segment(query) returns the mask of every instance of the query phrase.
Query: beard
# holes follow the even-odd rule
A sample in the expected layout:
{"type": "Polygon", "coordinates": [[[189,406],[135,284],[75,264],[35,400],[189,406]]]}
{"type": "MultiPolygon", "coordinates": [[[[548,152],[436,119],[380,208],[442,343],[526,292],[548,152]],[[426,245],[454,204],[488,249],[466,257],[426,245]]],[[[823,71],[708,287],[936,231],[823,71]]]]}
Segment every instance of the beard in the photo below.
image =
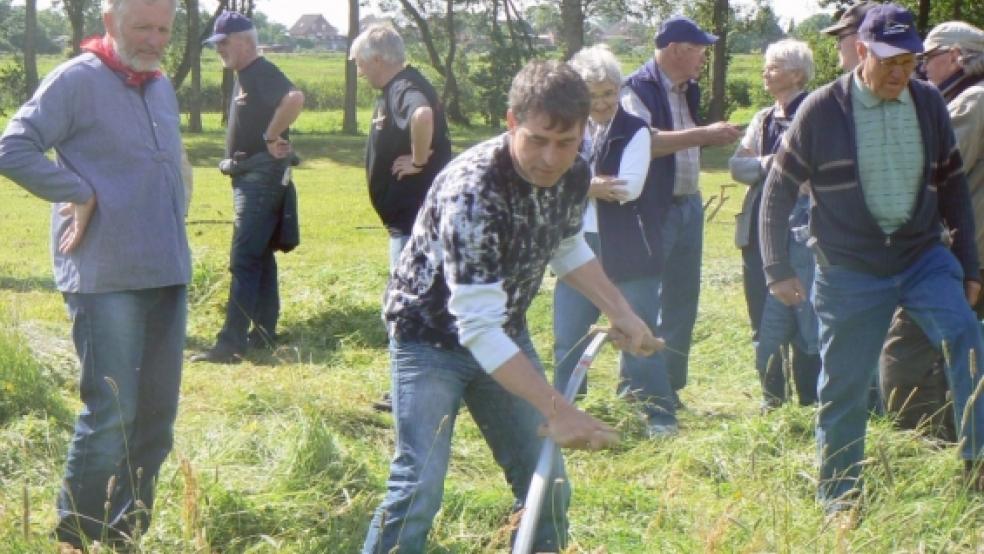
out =
{"type": "Polygon", "coordinates": [[[116,41],[117,54],[123,64],[139,72],[155,71],[160,69],[163,53],[155,55],[153,59],[149,59],[146,57],[141,57],[138,49],[132,47],[122,40],[116,41]]]}

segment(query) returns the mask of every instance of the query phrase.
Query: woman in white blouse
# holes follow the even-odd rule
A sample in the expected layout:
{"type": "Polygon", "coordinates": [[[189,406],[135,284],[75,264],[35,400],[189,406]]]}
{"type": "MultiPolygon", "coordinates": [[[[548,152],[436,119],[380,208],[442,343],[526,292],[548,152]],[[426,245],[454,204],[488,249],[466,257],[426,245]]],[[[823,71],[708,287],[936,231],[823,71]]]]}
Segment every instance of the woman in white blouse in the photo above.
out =
{"type": "MultiPolygon", "coordinates": [[[[637,313],[655,330],[658,307],[660,253],[653,248],[659,245],[659,226],[649,218],[652,209],[645,187],[650,161],[651,134],[646,123],[622,110],[618,101],[622,78],[618,61],[604,44],[579,51],[570,62],[588,86],[592,102],[582,153],[591,164],[592,176],[584,218],[583,231],[586,239],[599,257],[607,275],[613,280],[637,313]]],[[[639,404],[647,419],[649,432],[653,437],[676,433],[677,425],[670,387],[662,354],[657,353],[652,356],[641,358],[625,354],[621,357],[619,393],[639,404]]],[[[555,386],[563,392],[578,359],[586,344],[582,339],[600,314],[591,302],[563,283],[558,283],[554,292],[555,386]]]]}

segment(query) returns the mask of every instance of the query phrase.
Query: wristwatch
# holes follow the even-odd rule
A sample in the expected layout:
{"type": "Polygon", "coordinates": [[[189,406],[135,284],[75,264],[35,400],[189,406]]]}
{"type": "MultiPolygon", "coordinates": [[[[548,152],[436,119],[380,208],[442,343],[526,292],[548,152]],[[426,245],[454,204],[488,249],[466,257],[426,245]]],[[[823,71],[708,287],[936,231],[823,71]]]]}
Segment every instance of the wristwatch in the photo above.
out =
{"type": "Polygon", "coordinates": [[[422,163],[424,164],[418,164],[414,161],[412,159],[411,164],[414,168],[421,169],[425,167],[426,166],[426,162],[422,163]]]}
{"type": "Polygon", "coordinates": [[[277,142],[280,138],[279,136],[269,137],[268,136],[264,131],[262,135],[263,140],[268,144],[277,142]]]}

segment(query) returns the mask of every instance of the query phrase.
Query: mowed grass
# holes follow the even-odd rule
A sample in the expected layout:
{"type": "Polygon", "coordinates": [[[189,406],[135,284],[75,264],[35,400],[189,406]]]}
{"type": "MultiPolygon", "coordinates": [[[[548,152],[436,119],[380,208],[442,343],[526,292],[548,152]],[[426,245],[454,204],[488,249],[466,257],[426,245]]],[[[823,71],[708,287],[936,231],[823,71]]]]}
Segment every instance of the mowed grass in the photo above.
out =
{"type": "MultiPolygon", "coordinates": [[[[294,174],[300,196],[301,246],[291,254],[279,256],[285,344],[272,354],[257,354],[241,365],[186,364],[174,452],[161,470],[153,523],[140,544],[139,552],[346,553],[359,550],[372,512],[383,494],[392,444],[391,416],[375,413],[370,406],[389,386],[386,338],[379,317],[379,298],[386,279],[386,237],[366,197],[362,159],[365,136],[341,136],[339,114],[306,112],[298,122],[293,140],[305,161],[294,174]]],[[[608,453],[567,452],[566,460],[574,495],[571,511],[571,552],[651,553],[674,552],[979,552],[984,548],[984,501],[964,488],[955,454],[912,433],[893,430],[889,421],[875,420],[868,437],[866,468],[868,491],[865,518],[855,532],[827,528],[814,501],[813,409],[790,405],[764,416],[758,413],[759,394],[741,288],[740,255],[731,242],[743,189],[732,186],[726,164],[732,148],[706,149],[701,184],[712,217],[706,225],[702,294],[680,436],[656,442],[648,440],[634,411],[615,398],[616,353],[608,346],[592,368],[592,387],[582,406],[620,429],[622,442],[608,453]]],[[[6,238],[0,252],[0,327],[38,353],[40,372],[51,373],[66,407],[78,408],[74,376],[43,353],[65,348],[70,326],[59,294],[51,287],[47,232],[49,206],[6,181],[0,182],[0,232],[6,238]]],[[[56,518],[53,507],[72,421],[66,414],[28,413],[0,426],[0,552],[33,553],[53,551],[48,535],[56,518]]],[[[187,225],[195,262],[190,294],[188,352],[209,346],[221,324],[227,292],[231,205],[229,182],[214,169],[222,151],[223,133],[216,116],[208,116],[204,135],[184,135],[195,170],[195,195],[187,225]]],[[[430,551],[443,553],[502,552],[508,548],[511,494],[466,409],[458,419],[443,507],[433,526],[430,551]]],[[[547,279],[528,316],[534,339],[549,369],[552,279],[547,279]]],[[[457,150],[496,131],[492,129],[455,129],[457,150]]],[[[367,127],[368,114],[361,112],[360,128],[367,127]]]]}

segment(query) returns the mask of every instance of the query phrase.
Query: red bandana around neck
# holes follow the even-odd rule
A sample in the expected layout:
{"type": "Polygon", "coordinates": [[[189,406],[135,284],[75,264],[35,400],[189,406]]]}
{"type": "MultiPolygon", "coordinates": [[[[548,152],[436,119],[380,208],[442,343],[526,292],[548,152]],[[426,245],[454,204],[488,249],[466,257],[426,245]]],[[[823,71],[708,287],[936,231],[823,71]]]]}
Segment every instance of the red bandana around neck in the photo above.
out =
{"type": "Polygon", "coordinates": [[[161,77],[161,70],[147,71],[137,71],[122,62],[114,48],[111,39],[108,34],[103,36],[95,35],[84,39],[79,47],[83,50],[93,53],[109,68],[123,75],[126,85],[134,87],[140,87],[146,82],[161,77]]]}

